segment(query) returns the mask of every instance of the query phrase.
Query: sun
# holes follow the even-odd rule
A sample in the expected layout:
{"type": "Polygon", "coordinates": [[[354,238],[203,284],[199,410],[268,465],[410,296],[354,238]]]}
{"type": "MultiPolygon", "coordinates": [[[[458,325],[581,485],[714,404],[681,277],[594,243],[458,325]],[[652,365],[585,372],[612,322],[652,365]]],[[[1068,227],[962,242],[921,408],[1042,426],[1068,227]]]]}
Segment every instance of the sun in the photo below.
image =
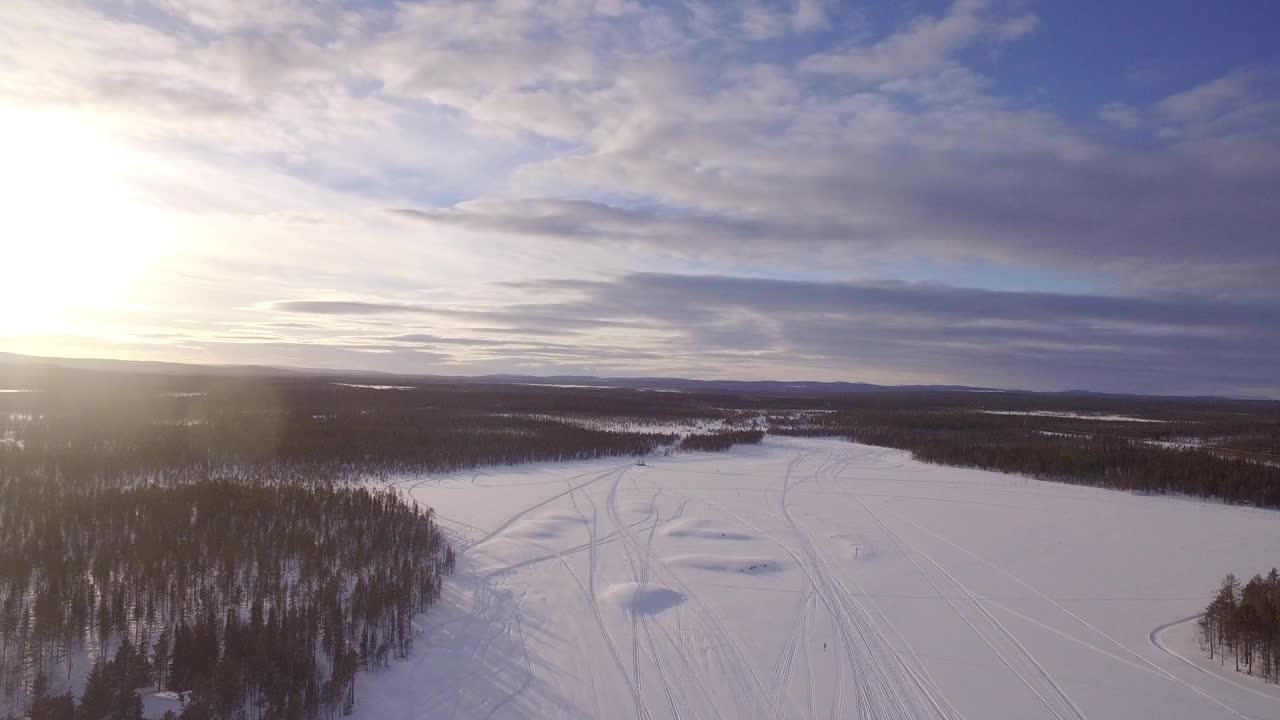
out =
{"type": "Polygon", "coordinates": [[[82,117],[66,113],[16,110],[0,106],[0,196],[5,210],[0,211],[0,335],[54,333],[78,314],[100,310],[118,301],[142,273],[147,260],[165,239],[156,213],[137,202],[128,191],[127,177],[131,166],[131,154],[82,117]]]}

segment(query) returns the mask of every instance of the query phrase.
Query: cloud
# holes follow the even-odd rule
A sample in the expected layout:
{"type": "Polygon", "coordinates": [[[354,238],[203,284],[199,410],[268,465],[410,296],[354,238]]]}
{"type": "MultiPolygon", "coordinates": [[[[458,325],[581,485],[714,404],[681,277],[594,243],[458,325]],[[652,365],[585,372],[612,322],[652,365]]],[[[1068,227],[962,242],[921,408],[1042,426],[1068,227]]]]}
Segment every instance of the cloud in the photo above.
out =
{"type": "MultiPolygon", "coordinates": [[[[481,234],[586,241],[610,240],[661,243],[669,242],[718,243],[733,242],[751,238],[775,239],[785,231],[780,227],[771,228],[757,220],[674,212],[659,208],[627,208],[591,201],[550,198],[531,198],[511,201],[473,201],[438,210],[420,210],[409,208],[391,208],[388,212],[400,217],[433,225],[457,228],[481,234]]],[[[785,232],[792,234],[800,232],[800,228],[788,227],[785,232]]]]}
{"type": "MultiPolygon", "coordinates": [[[[940,285],[895,283],[817,283],[741,277],[632,274],[608,282],[543,281],[539,293],[565,296],[559,304],[536,306],[539,315],[552,308],[565,315],[592,316],[602,323],[627,323],[639,332],[664,333],[663,350],[676,360],[716,353],[737,356],[737,363],[767,377],[790,358],[804,358],[811,368],[825,368],[824,376],[850,378],[912,378],[922,381],[959,375],[968,383],[1048,389],[1087,387],[1124,391],[1277,392],[1271,360],[1280,349],[1280,305],[1273,302],[1250,303],[1171,296],[1159,298],[981,290],[940,285]]],[[[508,321],[517,326],[527,310],[514,304],[505,311],[508,321]]]]}
{"type": "Polygon", "coordinates": [[[474,347],[506,347],[511,345],[510,341],[480,338],[443,337],[420,333],[404,334],[376,338],[381,341],[422,345],[452,345],[474,347]]]}
{"type": "Polygon", "coordinates": [[[316,342],[333,350],[384,354],[379,369],[424,371],[426,361],[458,363],[476,372],[584,372],[640,375],[666,374],[708,377],[806,378],[884,382],[949,382],[1049,390],[1082,387],[1120,392],[1278,394],[1272,359],[1280,352],[1280,304],[1273,300],[1211,299],[1189,295],[1138,296],[989,290],[925,283],[883,282],[817,282],[715,275],[629,273],[606,279],[546,279],[504,284],[511,299],[497,307],[461,306],[423,309],[445,321],[461,321],[467,337],[414,332],[373,337],[337,335],[316,342]],[[549,341],[541,337],[557,323],[581,332],[570,342],[549,341]],[[405,344],[449,351],[421,356],[395,355],[405,344]],[[502,330],[478,328],[480,320],[498,325],[502,330]]]}
{"type": "Polygon", "coordinates": [[[293,301],[280,301],[269,304],[271,309],[291,313],[324,315],[355,316],[397,314],[420,312],[422,309],[408,304],[381,302],[322,300],[295,300],[293,301]]]}
{"type": "MultiPolygon", "coordinates": [[[[368,198],[453,237],[614,244],[729,264],[746,247],[769,263],[803,263],[794,253],[819,253],[823,263],[853,271],[871,255],[880,266],[919,258],[1038,267],[1044,264],[1105,273],[1103,285],[1134,288],[1167,284],[1265,293],[1280,263],[1267,231],[1278,220],[1268,200],[1280,179],[1275,157],[1274,70],[1252,65],[1169,97],[1148,109],[1117,100],[1098,111],[1107,122],[1130,128],[1149,114],[1170,145],[1109,147],[1045,109],[999,97],[993,79],[962,62],[966,49],[1027,38],[1040,22],[1023,2],[961,0],[844,47],[802,44],[780,56],[743,54],[729,26],[742,18],[741,6],[552,2],[529,5],[480,2],[370,7],[257,0],[243,4],[157,1],[153,14],[120,15],[20,1],[9,15],[19,41],[8,56],[20,79],[53,78],[41,92],[60,102],[107,108],[129,131],[222,157],[244,157],[260,185],[261,165],[277,159],[291,184],[279,205],[310,192],[320,205],[368,198]],[[68,38],[56,52],[34,40],[56,25],[68,38]]],[[[187,191],[186,206],[241,211],[248,195],[210,190],[250,170],[233,165],[196,183],[169,177],[144,189],[162,197],[187,191]]],[[[820,1],[747,5],[793,29],[856,25],[847,8],[820,1]]]]}
{"type": "Polygon", "coordinates": [[[827,28],[830,23],[828,12],[828,0],[795,0],[791,21],[792,29],[798,32],[809,32],[827,28]]]}
{"type": "Polygon", "coordinates": [[[1163,137],[1175,139],[1191,139],[1217,137],[1232,134],[1261,134],[1274,136],[1274,131],[1280,121],[1280,67],[1245,66],[1231,71],[1215,79],[1200,84],[1188,90],[1170,95],[1156,104],[1155,108],[1165,122],[1160,132],[1163,137]]]}
{"type": "MultiPolygon", "coordinates": [[[[471,202],[440,210],[399,210],[399,214],[431,225],[465,231],[477,237],[645,246],[706,257],[749,251],[772,262],[804,263],[813,251],[850,268],[870,257],[924,256],[955,263],[970,259],[1006,264],[1110,271],[1135,288],[1161,286],[1178,276],[1183,287],[1232,287],[1241,292],[1269,293],[1280,264],[1280,249],[1264,229],[1280,223],[1280,208],[1267,200],[1276,190],[1280,167],[1258,167],[1259,158],[1277,157],[1274,141],[1256,140],[1203,153],[1191,148],[1178,153],[1116,150],[1081,160],[1059,158],[1044,152],[995,159],[992,152],[960,151],[909,158],[872,148],[823,153],[857,163],[835,165],[801,147],[792,154],[796,166],[740,171],[726,188],[712,182],[686,185],[679,168],[638,158],[630,167],[633,186],[644,178],[674,203],[701,210],[675,212],[660,206],[618,206],[586,201],[549,199],[471,202]]],[[[595,179],[600,167],[583,161],[565,169],[595,179]]]]}
{"type": "Polygon", "coordinates": [[[162,226],[167,240],[132,299],[167,309],[146,319],[118,318],[98,336],[149,337],[149,346],[198,340],[172,329],[226,332],[217,351],[245,358],[274,334],[299,358],[318,343],[352,361],[378,354],[377,367],[418,367],[424,360],[482,370],[562,366],[697,373],[904,377],[959,380],[998,372],[1044,386],[1061,377],[1106,383],[1124,368],[1150,387],[1212,386],[1206,367],[1219,366],[1225,387],[1264,383],[1254,370],[1270,326],[1250,320],[1280,299],[1280,205],[1280,74],[1264,61],[1191,79],[1169,66],[1142,91],[1166,94],[1153,101],[1121,83],[1099,88],[1103,107],[1073,107],[1073,97],[1037,94],[1031,48],[1044,21],[1024,0],[967,0],[883,9],[817,0],[710,3],[458,0],[446,3],[314,3],[295,0],[158,0],[75,4],[14,0],[1,4],[0,104],[73,116],[128,161],[112,181],[162,226]],[[1012,288],[1028,277],[1070,276],[1109,295],[991,294],[991,289],[893,284],[923,275],[923,266],[948,282],[1012,288]],[[1198,345],[1182,359],[1167,354],[1178,343],[1198,345]],[[777,278],[838,279],[845,283],[787,283],[777,278]],[[1127,132],[1101,132],[1092,115],[1127,132]],[[1125,351],[1153,362],[1126,365],[1125,351]]]}
{"type": "Polygon", "coordinates": [[[1025,13],[995,21],[988,16],[992,3],[987,0],[955,0],[942,16],[918,16],[904,29],[869,45],[858,45],[839,51],[816,55],[805,60],[802,67],[811,72],[844,77],[867,82],[879,82],[900,78],[935,69],[945,64],[955,52],[979,38],[989,29],[1003,40],[1013,40],[1035,30],[1037,20],[1033,14],[1025,13]]]}
{"type": "Polygon", "coordinates": [[[1101,106],[1098,111],[1098,116],[1110,124],[1123,129],[1131,129],[1139,127],[1143,122],[1137,108],[1125,102],[1116,101],[1101,106]]]}

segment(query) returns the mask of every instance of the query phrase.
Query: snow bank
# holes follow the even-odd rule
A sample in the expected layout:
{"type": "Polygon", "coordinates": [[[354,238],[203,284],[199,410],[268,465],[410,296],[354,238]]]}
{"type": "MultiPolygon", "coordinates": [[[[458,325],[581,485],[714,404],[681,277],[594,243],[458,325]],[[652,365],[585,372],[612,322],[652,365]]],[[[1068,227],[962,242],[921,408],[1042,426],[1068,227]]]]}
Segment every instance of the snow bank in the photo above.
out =
{"type": "Polygon", "coordinates": [[[633,614],[643,614],[650,615],[657,614],[676,607],[684,601],[684,596],[669,588],[632,582],[612,584],[600,594],[600,601],[606,605],[621,609],[633,614]]]}

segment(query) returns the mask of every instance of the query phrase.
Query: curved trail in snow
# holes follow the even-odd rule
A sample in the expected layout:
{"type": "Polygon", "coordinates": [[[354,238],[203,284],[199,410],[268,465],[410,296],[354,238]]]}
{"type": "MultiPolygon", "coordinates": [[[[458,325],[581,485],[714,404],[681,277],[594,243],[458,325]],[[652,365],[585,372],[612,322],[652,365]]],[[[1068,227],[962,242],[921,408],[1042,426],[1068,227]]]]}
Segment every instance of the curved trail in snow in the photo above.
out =
{"type": "MultiPolygon", "coordinates": [[[[1280,704],[1280,697],[1266,693],[1224,675],[1213,672],[1169,647],[1161,639],[1163,634],[1179,626],[1196,621],[1201,617],[1202,612],[1194,615],[1160,625],[1152,630],[1148,636],[1149,642],[1155,647],[1169,656],[1207,676],[1223,682],[1262,698],[1280,704]]],[[[1243,718],[1248,717],[1231,708],[1226,708],[1238,717],[1243,718]]],[[[1218,704],[1223,705],[1220,701],[1215,700],[1218,704]]]]}

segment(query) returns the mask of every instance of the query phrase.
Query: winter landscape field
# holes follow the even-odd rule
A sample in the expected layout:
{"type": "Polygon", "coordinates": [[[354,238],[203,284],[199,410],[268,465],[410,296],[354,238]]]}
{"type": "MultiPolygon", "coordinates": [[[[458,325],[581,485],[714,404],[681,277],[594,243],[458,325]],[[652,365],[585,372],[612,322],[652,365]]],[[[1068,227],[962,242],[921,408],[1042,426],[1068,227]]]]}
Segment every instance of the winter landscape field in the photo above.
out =
{"type": "Polygon", "coordinates": [[[496,468],[398,479],[400,492],[434,509],[460,557],[441,603],[420,619],[420,637],[410,660],[361,678],[358,718],[723,718],[1008,719],[1161,718],[1193,720],[1280,717],[1280,690],[1210,662],[1199,649],[1192,620],[1223,573],[1251,574],[1280,556],[1280,515],[1276,511],[1035,481],[1018,476],[921,464],[904,452],[826,439],[768,437],[762,445],[633,461],[613,459],[496,468]]]}
{"type": "Polygon", "coordinates": [[[592,377],[544,385],[521,378],[470,380],[246,372],[224,377],[195,369],[86,368],[13,360],[1,385],[0,429],[0,719],[261,720],[544,718],[854,718],[862,720],[1280,718],[1275,636],[1280,575],[1262,579],[1280,556],[1280,408],[1269,402],[799,385],[681,388],[682,380],[649,380],[639,389],[592,377]],[[1228,572],[1239,579],[1228,599],[1219,591],[1228,572]]]}
{"type": "Polygon", "coordinates": [[[1280,720],[1280,2],[952,0],[0,0],[0,625],[0,720],[1280,720]]]}

